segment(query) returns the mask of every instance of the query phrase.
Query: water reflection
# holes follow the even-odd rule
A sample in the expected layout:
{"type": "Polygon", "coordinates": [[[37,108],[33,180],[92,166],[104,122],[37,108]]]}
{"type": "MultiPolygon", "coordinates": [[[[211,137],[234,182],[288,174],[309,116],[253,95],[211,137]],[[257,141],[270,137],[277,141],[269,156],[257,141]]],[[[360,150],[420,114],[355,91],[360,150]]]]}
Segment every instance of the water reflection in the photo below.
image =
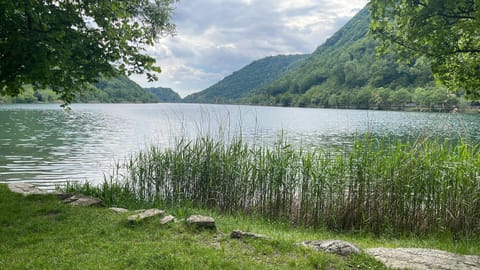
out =
{"type": "Polygon", "coordinates": [[[113,161],[121,161],[129,155],[152,144],[168,147],[177,137],[191,138],[207,135],[213,136],[226,140],[240,134],[246,142],[272,145],[284,130],[290,143],[307,147],[350,145],[356,134],[368,132],[373,135],[406,136],[442,136],[450,138],[464,137],[477,143],[480,136],[480,115],[390,112],[372,111],[280,108],[245,106],[205,105],[185,104],[95,104],[83,105],[74,105],[72,112],[66,112],[56,105],[0,105],[0,181],[31,181],[49,188],[53,185],[63,183],[68,180],[88,180],[96,182],[103,180],[103,174],[111,172],[113,161]]]}

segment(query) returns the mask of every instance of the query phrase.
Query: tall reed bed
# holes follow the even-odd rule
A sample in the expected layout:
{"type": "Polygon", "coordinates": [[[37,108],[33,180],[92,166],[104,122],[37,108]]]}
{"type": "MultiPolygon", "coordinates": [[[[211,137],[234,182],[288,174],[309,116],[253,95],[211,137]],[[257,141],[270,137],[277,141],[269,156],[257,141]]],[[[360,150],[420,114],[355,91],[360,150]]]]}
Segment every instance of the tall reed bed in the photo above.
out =
{"type": "Polygon", "coordinates": [[[283,138],[272,147],[249,145],[239,140],[226,143],[206,137],[191,141],[179,140],[174,147],[166,150],[153,147],[132,157],[125,165],[124,173],[117,172],[102,186],[89,189],[94,190],[110,204],[120,204],[127,199],[174,207],[187,203],[196,207],[212,208],[228,213],[243,213],[260,215],[271,219],[287,221],[294,224],[340,230],[358,230],[376,233],[409,233],[442,232],[466,236],[480,233],[480,154],[478,146],[462,142],[454,144],[436,140],[418,140],[414,142],[373,138],[368,135],[355,141],[353,147],[345,151],[307,150],[291,146],[283,138]]]}

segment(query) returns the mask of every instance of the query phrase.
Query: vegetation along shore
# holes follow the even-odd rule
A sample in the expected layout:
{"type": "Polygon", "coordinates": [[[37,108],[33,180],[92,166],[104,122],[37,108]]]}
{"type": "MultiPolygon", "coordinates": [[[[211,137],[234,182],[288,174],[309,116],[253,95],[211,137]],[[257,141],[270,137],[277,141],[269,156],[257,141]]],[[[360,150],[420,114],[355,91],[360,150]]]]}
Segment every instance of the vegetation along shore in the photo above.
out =
{"type": "Polygon", "coordinates": [[[274,147],[249,145],[236,138],[229,142],[223,142],[207,137],[200,138],[190,141],[180,139],[172,149],[161,149],[154,147],[131,157],[125,164],[118,164],[117,172],[99,186],[84,184],[69,187],[78,191],[101,198],[110,205],[125,206],[144,204],[152,206],[159,204],[170,207],[178,207],[185,205],[215,210],[227,214],[245,214],[264,217],[274,221],[282,221],[301,226],[329,229],[335,231],[361,231],[378,235],[389,234],[399,235],[406,234],[442,233],[457,238],[474,237],[480,233],[480,188],[478,184],[480,172],[480,154],[478,145],[465,142],[453,142],[437,139],[418,139],[414,141],[402,141],[398,139],[377,138],[368,135],[357,139],[351,148],[340,151],[324,149],[303,149],[294,147],[285,140],[279,140],[274,147]]]}

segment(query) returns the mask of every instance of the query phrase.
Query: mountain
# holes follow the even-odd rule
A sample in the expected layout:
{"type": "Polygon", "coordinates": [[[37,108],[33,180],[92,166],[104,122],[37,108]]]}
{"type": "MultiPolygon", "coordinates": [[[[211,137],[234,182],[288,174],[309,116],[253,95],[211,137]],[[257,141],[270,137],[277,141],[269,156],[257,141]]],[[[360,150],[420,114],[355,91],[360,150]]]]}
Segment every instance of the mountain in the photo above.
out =
{"type": "MultiPolygon", "coordinates": [[[[114,78],[102,78],[87,91],[83,92],[77,96],[74,102],[79,103],[97,102],[100,103],[142,103],[167,102],[176,102],[181,100],[180,96],[172,90],[168,88],[154,88],[144,89],[124,75],[114,78]]],[[[58,102],[58,96],[51,90],[47,89],[39,90],[35,90],[30,86],[26,86],[24,92],[20,95],[16,97],[10,97],[0,96],[0,103],[32,103],[43,102],[47,103],[54,102],[58,102]]]]}
{"type": "Polygon", "coordinates": [[[200,92],[185,97],[184,101],[187,102],[210,103],[233,103],[252,94],[257,89],[262,86],[270,83],[279,78],[284,74],[296,66],[304,59],[308,56],[305,55],[282,55],[278,56],[268,57],[255,61],[243,68],[226,77],[222,80],[214,85],[200,92]]]}
{"type": "Polygon", "coordinates": [[[93,91],[84,92],[76,98],[75,102],[88,102],[111,103],[121,103],[125,102],[134,103],[142,103],[157,102],[158,100],[156,96],[146,91],[136,83],[124,75],[113,78],[100,78],[98,82],[94,86],[93,91]]]}
{"type": "Polygon", "coordinates": [[[415,90],[419,96],[429,89],[435,88],[443,94],[448,95],[446,89],[436,88],[434,84],[434,80],[426,60],[421,58],[409,63],[403,63],[399,62],[398,56],[392,53],[379,57],[376,53],[376,43],[368,33],[370,20],[368,7],[365,7],[344,26],[314,52],[298,67],[274,82],[261,88],[244,102],[250,103],[289,106],[338,107],[369,108],[379,108],[395,106],[403,106],[414,102],[415,90]]]}
{"type": "Polygon", "coordinates": [[[185,98],[185,102],[234,103],[285,106],[378,109],[402,109],[406,107],[447,110],[466,101],[459,95],[452,94],[444,87],[436,85],[426,59],[421,58],[408,62],[400,62],[398,55],[391,53],[378,57],[376,51],[376,42],[369,34],[370,15],[367,6],[363,9],[323,44],[311,54],[289,58],[285,56],[270,57],[256,61],[226,78],[208,89],[185,98]]]}
{"type": "Polygon", "coordinates": [[[148,93],[151,93],[157,97],[159,102],[179,102],[183,101],[179,94],[175,92],[170,88],[157,87],[155,88],[147,88],[143,89],[148,93]]]}
{"type": "Polygon", "coordinates": [[[143,88],[136,83],[125,76],[120,76],[116,78],[100,79],[98,83],[94,86],[99,90],[95,96],[101,102],[108,102],[112,103],[125,102],[143,103],[164,102],[181,102],[181,97],[170,88],[157,87],[155,88],[143,88]]]}

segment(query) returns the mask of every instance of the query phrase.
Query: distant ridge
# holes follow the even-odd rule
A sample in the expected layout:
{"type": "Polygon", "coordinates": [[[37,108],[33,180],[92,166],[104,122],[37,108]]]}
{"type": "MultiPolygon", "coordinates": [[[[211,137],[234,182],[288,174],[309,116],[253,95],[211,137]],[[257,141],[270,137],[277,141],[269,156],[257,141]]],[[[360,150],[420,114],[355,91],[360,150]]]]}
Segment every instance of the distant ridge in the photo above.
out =
{"type": "Polygon", "coordinates": [[[184,102],[213,103],[234,103],[243,98],[247,97],[260,87],[272,82],[296,66],[299,65],[302,60],[306,59],[307,55],[281,55],[268,57],[255,61],[243,68],[224,78],[224,79],[210,87],[200,92],[188,96],[184,98],[184,102]]]}
{"type": "Polygon", "coordinates": [[[94,86],[96,87],[91,91],[82,93],[74,102],[89,102],[112,103],[122,103],[126,102],[133,103],[145,103],[168,102],[176,102],[181,101],[180,96],[172,90],[168,88],[160,88],[162,87],[145,89],[126,76],[122,76],[111,78],[101,78],[94,86]]]}
{"type": "Polygon", "coordinates": [[[179,94],[174,91],[170,88],[158,87],[154,87],[152,88],[144,88],[144,90],[148,93],[155,95],[158,99],[159,102],[181,102],[182,100],[179,94]]]}
{"type": "MultiPolygon", "coordinates": [[[[126,76],[122,76],[110,78],[100,78],[97,83],[92,85],[89,89],[77,94],[76,98],[74,99],[73,103],[146,103],[169,102],[181,102],[181,97],[170,88],[154,88],[144,89],[126,76]]],[[[49,89],[34,90],[32,86],[26,86],[24,92],[15,97],[0,96],[0,103],[43,103],[60,102],[57,94],[49,89]]]]}

